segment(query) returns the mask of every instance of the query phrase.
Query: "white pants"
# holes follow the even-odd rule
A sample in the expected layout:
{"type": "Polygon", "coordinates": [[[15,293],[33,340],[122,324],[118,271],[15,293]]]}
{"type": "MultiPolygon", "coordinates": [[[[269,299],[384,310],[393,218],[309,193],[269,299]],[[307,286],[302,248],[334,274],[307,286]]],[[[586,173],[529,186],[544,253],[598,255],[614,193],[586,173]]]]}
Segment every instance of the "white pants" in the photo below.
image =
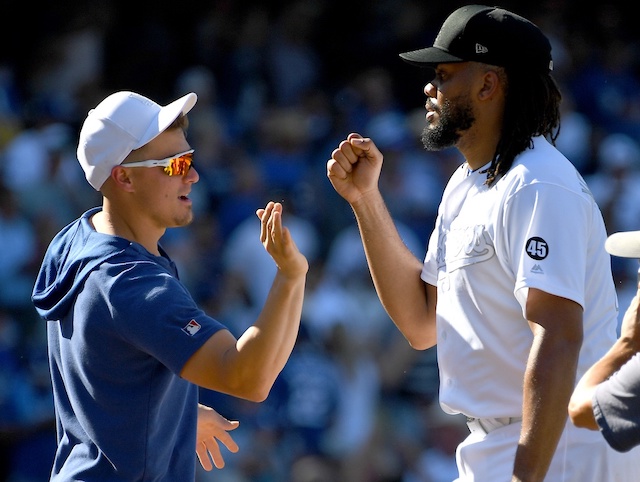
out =
{"type": "MultiPolygon", "coordinates": [[[[568,421],[545,479],[546,482],[640,482],[640,447],[624,454],[617,452],[610,448],[599,432],[576,428],[568,421]]],[[[511,482],[515,454],[520,434],[521,421],[498,428],[488,433],[476,429],[458,446],[456,455],[459,477],[455,482],[511,482]]]]}

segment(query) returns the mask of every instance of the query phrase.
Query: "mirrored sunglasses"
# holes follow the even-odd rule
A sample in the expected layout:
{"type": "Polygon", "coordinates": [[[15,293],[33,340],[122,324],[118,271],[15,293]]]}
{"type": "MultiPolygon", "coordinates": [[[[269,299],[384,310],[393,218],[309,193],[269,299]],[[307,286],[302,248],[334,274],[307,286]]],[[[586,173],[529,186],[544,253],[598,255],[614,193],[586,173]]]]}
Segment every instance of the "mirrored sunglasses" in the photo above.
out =
{"type": "Polygon", "coordinates": [[[193,149],[177,154],[171,157],[159,160],[145,160],[122,164],[125,167],[164,167],[164,171],[168,176],[181,175],[186,175],[193,165],[193,156],[194,150],[193,149]]]}

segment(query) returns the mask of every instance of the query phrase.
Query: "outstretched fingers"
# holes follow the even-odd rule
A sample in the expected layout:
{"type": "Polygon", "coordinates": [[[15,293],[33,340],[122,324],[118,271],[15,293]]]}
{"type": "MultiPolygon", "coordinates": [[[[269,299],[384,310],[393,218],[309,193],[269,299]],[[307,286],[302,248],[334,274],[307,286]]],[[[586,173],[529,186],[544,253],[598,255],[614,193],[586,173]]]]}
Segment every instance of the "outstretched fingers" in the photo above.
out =
{"type": "Polygon", "coordinates": [[[232,421],[228,420],[209,407],[200,405],[199,409],[196,448],[196,453],[201,466],[207,471],[213,470],[212,460],[216,468],[222,469],[225,465],[224,459],[220,449],[219,442],[221,442],[230,452],[234,453],[238,452],[239,448],[229,432],[236,429],[239,425],[239,421],[232,421]]]}
{"type": "Polygon", "coordinates": [[[269,202],[264,209],[257,209],[256,214],[260,219],[261,224],[260,239],[265,249],[273,259],[280,270],[289,275],[296,276],[301,273],[305,273],[308,268],[308,264],[306,259],[299,251],[293,240],[289,230],[283,223],[282,219],[283,205],[278,202],[269,202]]]}
{"type": "Polygon", "coordinates": [[[261,221],[260,242],[264,245],[269,235],[269,228],[273,211],[276,203],[270,201],[265,208],[261,208],[255,211],[257,216],[261,221]]]}
{"type": "Polygon", "coordinates": [[[217,469],[224,469],[225,463],[218,441],[222,442],[230,452],[234,453],[238,452],[239,447],[227,432],[222,432],[216,437],[211,437],[202,441],[197,444],[196,451],[201,466],[207,471],[212,471],[214,464],[217,469]],[[211,460],[213,460],[213,464],[212,466],[211,460]]]}

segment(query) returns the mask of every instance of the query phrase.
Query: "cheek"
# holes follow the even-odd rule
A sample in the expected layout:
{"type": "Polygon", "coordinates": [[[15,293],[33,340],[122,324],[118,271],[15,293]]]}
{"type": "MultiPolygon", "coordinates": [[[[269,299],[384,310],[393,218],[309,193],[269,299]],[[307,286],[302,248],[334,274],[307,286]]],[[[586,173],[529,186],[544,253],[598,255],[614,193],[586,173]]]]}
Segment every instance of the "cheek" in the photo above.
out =
{"type": "Polygon", "coordinates": [[[161,172],[155,173],[151,173],[145,180],[142,187],[139,192],[142,197],[149,203],[159,202],[170,197],[171,188],[170,177],[161,172]]]}

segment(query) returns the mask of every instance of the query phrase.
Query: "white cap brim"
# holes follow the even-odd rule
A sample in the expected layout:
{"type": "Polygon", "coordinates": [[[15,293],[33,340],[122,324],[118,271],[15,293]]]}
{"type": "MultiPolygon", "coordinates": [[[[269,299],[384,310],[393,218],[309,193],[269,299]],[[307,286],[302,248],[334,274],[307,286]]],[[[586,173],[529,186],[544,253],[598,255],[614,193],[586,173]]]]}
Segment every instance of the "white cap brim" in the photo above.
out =
{"type": "Polygon", "coordinates": [[[614,256],[630,258],[640,258],[640,231],[629,231],[625,232],[620,232],[610,235],[605,242],[605,248],[607,252],[614,256]]]}

